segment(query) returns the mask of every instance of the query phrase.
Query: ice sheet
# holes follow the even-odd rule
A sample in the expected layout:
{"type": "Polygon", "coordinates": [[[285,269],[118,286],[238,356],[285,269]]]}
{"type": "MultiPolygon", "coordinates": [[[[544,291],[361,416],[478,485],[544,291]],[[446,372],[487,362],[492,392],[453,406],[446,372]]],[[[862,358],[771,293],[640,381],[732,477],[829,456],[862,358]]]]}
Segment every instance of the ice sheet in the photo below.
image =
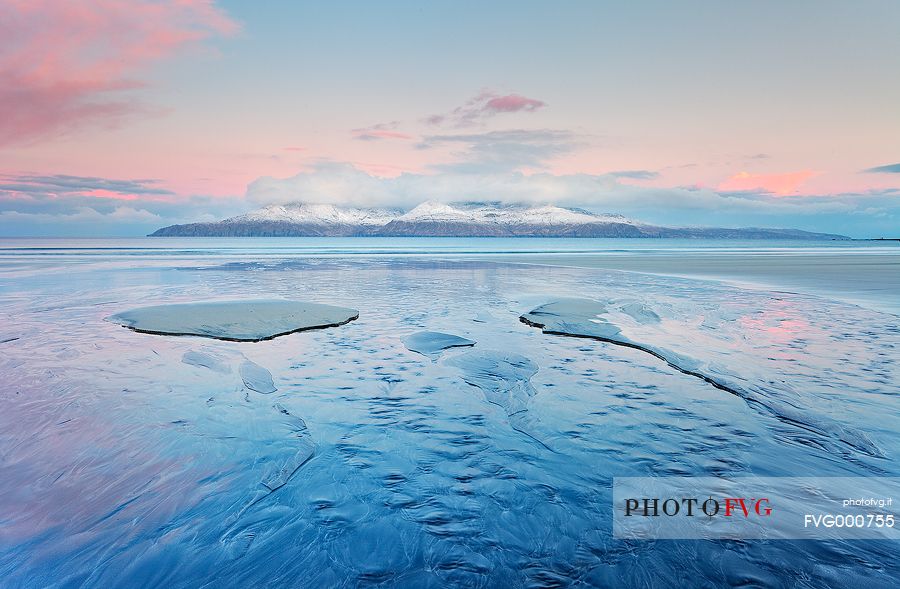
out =
{"type": "Polygon", "coordinates": [[[315,303],[281,300],[234,300],[160,305],[133,309],[112,315],[109,320],[139,332],[164,335],[192,335],[230,341],[261,341],[300,331],[342,325],[359,317],[357,310],[315,303]]]}

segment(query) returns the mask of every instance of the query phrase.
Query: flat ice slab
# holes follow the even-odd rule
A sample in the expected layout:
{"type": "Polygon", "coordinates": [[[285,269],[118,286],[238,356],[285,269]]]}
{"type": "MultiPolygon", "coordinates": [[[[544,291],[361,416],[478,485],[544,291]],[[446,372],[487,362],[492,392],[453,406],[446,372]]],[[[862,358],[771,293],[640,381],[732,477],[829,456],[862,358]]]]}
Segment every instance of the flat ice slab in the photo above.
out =
{"type": "Polygon", "coordinates": [[[111,316],[109,320],[139,332],[164,335],[193,335],[231,341],[261,341],[300,331],[341,325],[358,318],[359,312],[353,309],[322,304],[283,300],[249,300],[245,301],[222,301],[174,304],[145,307],[127,311],[111,316]]]}
{"type": "Polygon", "coordinates": [[[521,316],[520,320],[529,325],[540,328],[546,333],[568,335],[579,337],[587,337],[619,341],[624,340],[619,328],[602,317],[608,310],[605,304],[594,300],[574,298],[565,298],[546,303],[521,316]]]}
{"type": "Polygon", "coordinates": [[[434,358],[447,349],[457,347],[468,347],[473,346],[477,343],[472,340],[451,334],[437,332],[424,331],[414,333],[402,339],[405,346],[412,351],[434,358]]]}
{"type": "Polygon", "coordinates": [[[240,366],[240,374],[245,386],[250,389],[263,394],[269,394],[277,391],[272,375],[268,370],[257,364],[249,360],[245,360],[240,366]]]}

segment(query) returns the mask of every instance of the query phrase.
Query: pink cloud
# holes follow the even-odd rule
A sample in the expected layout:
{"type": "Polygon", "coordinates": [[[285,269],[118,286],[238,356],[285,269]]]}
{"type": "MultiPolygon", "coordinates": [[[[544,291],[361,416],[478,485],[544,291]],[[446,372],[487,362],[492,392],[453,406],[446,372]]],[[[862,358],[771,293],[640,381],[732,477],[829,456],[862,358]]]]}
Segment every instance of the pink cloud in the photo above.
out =
{"type": "Polygon", "coordinates": [[[356,135],[356,139],[395,139],[410,140],[414,138],[410,135],[399,132],[383,130],[372,130],[356,135]]]}
{"type": "Polygon", "coordinates": [[[85,196],[104,199],[123,200],[139,200],[141,197],[135,194],[120,193],[112,191],[100,189],[96,189],[81,193],[85,196]]]}
{"type": "Polygon", "coordinates": [[[411,135],[396,130],[400,124],[397,120],[386,123],[380,123],[369,127],[354,129],[352,130],[353,138],[358,140],[367,141],[371,141],[383,139],[388,139],[411,140],[415,138],[411,135]]]}
{"type": "Polygon", "coordinates": [[[408,169],[404,167],[387,164],[360,162],[353,162],[352,165],[358,169],[363,171],[371,176],[386,178],[394,178],[409,171],[408,169]]]}
{"type": "Polygon", "coordinates": [[[125,115],[146,109],[120,93],[141,87],[143,83],[133,77],[147,63],[170,55],[184,46],[212,36],[235,33],[237,25],[208,0],[141,0],[125,3],[114,0],[87,0],[76,2],[56,2],[52,0],[8,0],[0,4],[0,110],[0,147],[58,135],[86,123],[113,125],[125,115]]]}
{"type": "Polygon", "coordinates": [[[515,94],[491,98],[484,106],[485,110],[500,112],[517,112],[521,111],[532,112],[546,106],[545,102],[515,94]]]}
{"type": "Polygon", "coordinates": [[[798,193],[800,185],[809,179],[817,175],[818,173],[808,170],[780,174],[753,174],[743,171],[727,179],[718,185],[717,190],[730,192],[745,191],[763,191],[778,196],[786,196],[798,193]]]}
{"type": "Polygon", "coordinates": [[[171,202],[175,196],[173,192],[161,185],[157,179],[117,179],[63,175],[0,174],[0,201],[17,201],[21,202],[47,200],[60,201],[70,198],[83,199],[106,199],[132,201],[139,200],[157,202],[171,202]]]}
{"type": "Polygon", "coordinates": [[[487,89],[482,91],[462,105],[445,114],[436,114],[429,116],[424,119],[427,124],[434,125],[450,124],[457,127],[467,127],[482,123],[487,119],[502,113],[534,112],[548,105],[545,102],[517,94],[499,95],[487,89]]]}

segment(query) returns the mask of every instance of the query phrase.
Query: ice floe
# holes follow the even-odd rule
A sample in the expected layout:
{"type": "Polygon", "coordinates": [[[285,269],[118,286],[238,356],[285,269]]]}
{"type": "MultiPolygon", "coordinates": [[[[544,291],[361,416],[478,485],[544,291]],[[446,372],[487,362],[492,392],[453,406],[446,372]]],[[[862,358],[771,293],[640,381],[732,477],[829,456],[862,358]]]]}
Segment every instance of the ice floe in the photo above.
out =
{"type": "Polygon", "coordinates": [[[478,311],[475,315],[472,320],[477,323],[492,323],[496,319],[489,312],[485,311],[478,311]]]}
{"type": "Polygon", "coordinates": [[[436,358],[446,349],[457,347],[469,347],[473,346],[477,343],[472,340],[451,334],[428,331],[420,331],[412,334],[403,338],[402,340],[405,346],[410,350],[432,358],[436,358]]]}
{"type": "Polygon", "coordinates": [[[215,372],[226,374],[231,372],[231,368],[223,359],[212,353],[194,350],[189,350],[182,355],[182,362],[186,364],[198,367],[206,368],[215,372]]]}
{"type": "Polygon", "coordinates": [[[299,331],[342,325],[359,317],[358,310],[323,304],[283,300],[249,300],[245,301],[222,301],[170,304],[139,308],[112,315],[109,320],[139,332],[164,335],[191,335],[231,341],[261,341],[299,331]]]}
{"type": "Polygon", "coordinates": [[[661,319],[657,313],[646,305],[637,301],[632,301],[620,305],[619,309],[639,323],[645,324],[650,323],[659,323],[661,319]]]}
{"type": "Polygon", "coordinates": [[[272,393],[277,391],[271,373],[263,367],[247,359],[240,364],[240,374],[244,384],[249,389],[264,394],[272,393]]]}

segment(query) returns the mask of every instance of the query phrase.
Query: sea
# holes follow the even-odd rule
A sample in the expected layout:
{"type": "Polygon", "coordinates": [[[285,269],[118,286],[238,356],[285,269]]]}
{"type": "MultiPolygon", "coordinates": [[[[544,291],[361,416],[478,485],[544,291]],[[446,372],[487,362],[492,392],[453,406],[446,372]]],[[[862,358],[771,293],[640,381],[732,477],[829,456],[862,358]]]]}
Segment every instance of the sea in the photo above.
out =
{"type": "Polygon", "coordinates": [[[118,239],[0,239],[0,586],[6,587],[866,587],[896,587],[900,576],[896,540],[628,539],[613,533],[614,481],[622,477],[842,477],[887,479],[900,476],[900,242],[734,240],[462,238],[126,238],[118,239]],[[253,342],[141,333],[107,319],[117,313],[151,305],[281,298],[358,309],[359,318],[346,324],[253,342]],[[521,318],[544,304],[574,299],[596,302],[634,346],[547,332],[521,318]],[[475,343],[424,355],[406,346],[407,338],[422,331],[459,336],[475,343]],[[247,361],[270,372],[276,392],[260,393],[240,375],[247,361]],[[315,449],[298,464],[298,445],[315,449]],[[261,483],[283,473],[275,490],[261,483]]]}

